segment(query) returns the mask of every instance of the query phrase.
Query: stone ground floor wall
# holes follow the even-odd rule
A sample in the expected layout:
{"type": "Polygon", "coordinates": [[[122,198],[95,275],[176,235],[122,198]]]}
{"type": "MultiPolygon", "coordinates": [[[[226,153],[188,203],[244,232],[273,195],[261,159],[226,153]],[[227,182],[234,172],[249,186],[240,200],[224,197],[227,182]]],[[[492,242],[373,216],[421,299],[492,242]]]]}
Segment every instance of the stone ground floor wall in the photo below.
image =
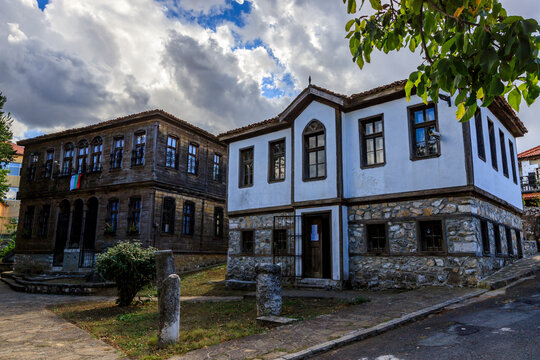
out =
{"type": "Polygon", "coordinates": [[[509,255],[506,237],[506,230],[511,232],[513,254],[518,254],[517,242],[520,238],[524,257],[529,255],[529,244],[524,240],[520,216],[491,203],[472,197],[444,197],[418,200],[361,205],[348,207],[350,272],[350,284],[356,288],[366,287],[375,288],[411,288],[421,286],[441,285],[460,286],[475,286],[478,280],[499,269],[506,264],[514,261],[518,257],[509,255]],[[419,222],[430,220],[441,221],[443,233],[443,250],[437,253],[423,252],[420,245],[419,222]],[[370,252],[367,245],[366,226],[375,223],[386,223],[387,248],[383,252],[375,254],[370,252]],[[483,249],[481,223],[487,220],[490,249],[483,249]],[[499,227],[500,237],[501,253],[495,255],[495,226],[499,227]]]}
{"type": "Polygon", "coordinates": [[[227,260],[227,256],[224,254],[190,254],[174,253],[175,260],[175,264],[177,272],[183,272],[196,270],[210,266],[225,263],[227,260]]]}
{"type": "Polygon", "coordinates": [[[523,216],[522,217],[524,231],[527,242],[525,251],[530,255],[535,254],[540,251],[540,207],[525,207],[523,216]]]}
{"type": "Polygon", "coordinates": [[[290,216],[295,215],[292,213],[272,213],[268,214],[263,214],[249,215],[229,218],[229,247],[227,259],[227,279],[232,279],[246,281],[254,281],[256,276],[255,271],[255,265],[259,263],[267,263],[273,261],[272,252],[272,240],[275,216],[290,216]],[[253,230],[253,250],[249,252],[242,249],[241,238],[241,233],[245,230],[253,230]]]}
{"type": "Polygon", "coordinates": [[[13,269],[16,272],[23,273],[27,272],[34,273],[41,273],[52,270],[53,258],[53,254],[15,254],[15,257],[13,269]]]}

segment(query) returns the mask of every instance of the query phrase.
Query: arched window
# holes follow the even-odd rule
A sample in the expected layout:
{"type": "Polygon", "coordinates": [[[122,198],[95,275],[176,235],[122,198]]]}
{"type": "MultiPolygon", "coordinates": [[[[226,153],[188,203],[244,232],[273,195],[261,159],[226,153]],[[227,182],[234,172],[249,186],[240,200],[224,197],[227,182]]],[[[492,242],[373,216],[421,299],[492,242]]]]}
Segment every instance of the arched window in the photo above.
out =
{"type": "Polygon", "coordinates": [[[326,151],[325,128],[321,122],[313,119],[306,127],[303,132],[304,150],[304,180],[311,180],[324,179],[326,176],[326,151]]]}
{"type": "Polygon", "coordinates": [[[85,140],[81,140],[78,145],[77,162],[77,173],[82,173],[86,172],[87,164],[87,160],[88,156],[89,148],[88,142],[85,140]]]}
{"type": "Polygon", "coordinates": [[[98,136],[93,139],[92,142],[91,168],[91,172],[97,172],[101,171],[102,167],[102,158],[103,142],[102,138],[98,136]]]}
{"type": "Polygon", "coordinates": [[[73,167],[74,146],[73,143],[69,142],[64,147],[64,155],[62,169],[62,174],[63,176],[67,176],[71,175],[71,171],[73,167]]]}

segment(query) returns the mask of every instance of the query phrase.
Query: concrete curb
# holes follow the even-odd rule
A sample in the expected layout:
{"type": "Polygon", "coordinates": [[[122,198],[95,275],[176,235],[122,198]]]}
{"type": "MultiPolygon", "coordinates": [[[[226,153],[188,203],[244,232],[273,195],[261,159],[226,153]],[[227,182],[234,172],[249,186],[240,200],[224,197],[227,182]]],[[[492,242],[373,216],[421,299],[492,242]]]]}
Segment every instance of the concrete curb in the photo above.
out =
{"type": "Polygon", "coordinates": [[[355,330],[337,339],[318,344],[301,351],[281,356],[275,360],[295,360],[306,359],[311,357],[349,344],[358,341],[377,335],[407,323],[415,321],[434,313],[439,312],[446,307],[481,295],[489,291],[486,289],[480,289],[461,297],[457,297],[444,302],[420,310],[386,322],[379,324],[367,329],[363,329],[355,330]]]}

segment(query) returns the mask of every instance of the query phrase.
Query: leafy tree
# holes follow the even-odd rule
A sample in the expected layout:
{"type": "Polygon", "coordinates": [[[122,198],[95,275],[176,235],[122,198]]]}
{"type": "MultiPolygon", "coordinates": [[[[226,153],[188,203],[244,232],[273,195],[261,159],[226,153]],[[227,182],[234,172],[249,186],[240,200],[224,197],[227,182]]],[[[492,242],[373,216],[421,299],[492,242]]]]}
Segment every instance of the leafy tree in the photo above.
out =
{"type": "Polygon", "coordinates": [[[130,305],[138,292],[151,282],[155,277],[156,268],[155,265],[155,254],[156,249],[151,247],[147,248],[143,248],[138,242],[133,242],[125,241],[111,247],[104,253],[99,255],[96,261],[96,269],[104,278],[115,282],[118,290],[118,298],[116,302],[120,307],[130,305]]]}
{"type": "MultiPolygon", "coordinates": [[[[410,76],[405,88],[408,101],[413,87],[426,103],[429,96],[436,103],[440,91],[456,94],[455,103],[458,108],[456,114],[457,120],[466,121],[472,117],[477,109],[477,100],[481,101],[483,106],[489,106],[497,96],[505,96],[511,106],[518,112],[522,98],[530,106],[540,94],[538,79],[540,75],[540,61],[538,54],[540,47],[540,28],[537,21],[519,16],[509,16],[498,0],[369,0],[369,4],[374,11],[374,15],[363,15],[348,21],[345,28],[353,60],[362,68],[365,62],[370,62],[370,56],[374,48],[386,53],[408,47],[413,52],[419,47],[425,61],[410,76]]],[[[346,3],[348,13],[353,14],[361,9],[365,1],[347,0],[342,1],[346,3]]]]}
{"type": "Polygon", "coordinates": [[[15,153],[11,145],[11,142],[13,135],[11,128],[13,120],[11,117],[10,113],[4,113],[3,108],[7,98],[0,93],[0,202],[4,201],[6,194],[9,190],[9,186],[7,183],[7,176],[9,171],[4,168],[7,163],[11,162],[15,153]]]}

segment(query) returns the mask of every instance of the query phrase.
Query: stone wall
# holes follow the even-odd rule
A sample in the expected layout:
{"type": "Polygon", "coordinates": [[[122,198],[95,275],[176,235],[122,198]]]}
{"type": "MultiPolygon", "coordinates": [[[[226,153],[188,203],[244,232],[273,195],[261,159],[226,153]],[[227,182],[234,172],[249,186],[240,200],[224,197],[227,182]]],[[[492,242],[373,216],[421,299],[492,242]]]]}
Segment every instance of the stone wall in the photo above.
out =
{"type": "MultiPolygon", "coordinates": [[[[431,198],[420,200],[350,206],[348,211],[350,270],[350,279],[352,287],[393,288],[408,288],[432,285],[475,286],[478,280],[517,258],[508,256],[506,229],[510,228],[514,253],[518,255],[516,231],[521,232],[521,220],[519,216],[485,201],[472,197],[447,197],[445,198],[431,198]],[[441,220],[443,228],[444,250],[440,254],[424,253],[419,248],[418,220],[441,220]],[[371,223],[387,223],[387,251],[382,254],[370,254],[367,248],[365,226],[371,223]],[[481,220],[487,220],[490,243],[490,253],[484,256],[482,244],[481,220]],[[495,253],[494,226],[499,226],[502,254],[496,257],[495,253]]],[[[528,245],[521,236],[524,256],[528,254],[528,245]]]]}
{"type": "Polygon", "coordinates": [[[525,234],[525,238],[526,242],[524,245],[524,251],[527,255],[531,256],[537,253],[540,249],[540,207],[525,207],[523,217],[522,215],[523,226],[525,234]]]}
{"type": "Polygon", "coordinates": [[[15,272],[22,273],[29,271],[32,273],[41,273],[52,270],[53,254],[15,254],[14,269],[15,272]]]}
{"type": "MultiPolygon", "coordinates": [[[[255,265],[259,263],[267,263],[273,261],[272,252],[272,240],[275,216],[292,216],[294,213],[273,213],[269,214],[250,215],[229,218],[229,247],[227,263],[227,279],[231,279],[247,281],[254,281],[256,277],[255,270],[255,265]],[[241,244],[241,232],[244,230],[254,230],[254,248],[253,252],[248,254],[242,253],[241,244]]],[[[291,224],[281,224],[279,225],[286,226],[291,224]]]]}
{"type": "Polygon", "coordinates": [[[220,264],[224,264],[227,260],[226,254],[188,254],[174,253],[175,260],[175,265],[178,273],[189,271],[196,270],[210,266],[220,264]]]}

